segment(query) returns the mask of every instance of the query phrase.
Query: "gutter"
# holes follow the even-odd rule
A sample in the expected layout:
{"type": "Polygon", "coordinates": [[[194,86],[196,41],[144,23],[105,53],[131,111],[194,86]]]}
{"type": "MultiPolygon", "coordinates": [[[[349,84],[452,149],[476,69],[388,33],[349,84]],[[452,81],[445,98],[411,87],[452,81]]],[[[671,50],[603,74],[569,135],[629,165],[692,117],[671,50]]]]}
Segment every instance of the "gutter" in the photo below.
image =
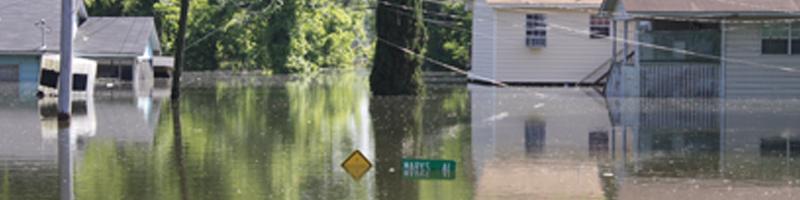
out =
{"type": "Polygon", "coordinates": [[[632,15],[639,17],[641,15],[656,17],[693,17],[712,18],[745,17],[785,17],[800,18],[800,12],[795,12],[791,13],[785,12],[771,12],[749,11],[711,11],[707,12],[691,11],[627,11],[632,15]]]}
{"type": "Polygon", "coordinates": [[[75,53],[76,57],[81,57],[100,58],[137,58],[142,55],[136,54],[113,54],[93,53],[85,53],[77,52],[75,53]]]}
{"type": "Polygon", "coordinates": [[[0,51],[0,55],[5,56],[13,56],[17,55],[28,56],[40,56],[44,54],[50,53],[54,53],[53,52],[39,51],[0,51]]]}
{"type": "Polygon", "coordinates": [[[564,3],[560,4],[548,3],[532,3],[528,4],[489,4],[489,7],[497,9],[525,8],[541,8],[564,9],[577,9],[581,8],[594,9],[600,8],[601,4],[589,3],[564,3]]]}

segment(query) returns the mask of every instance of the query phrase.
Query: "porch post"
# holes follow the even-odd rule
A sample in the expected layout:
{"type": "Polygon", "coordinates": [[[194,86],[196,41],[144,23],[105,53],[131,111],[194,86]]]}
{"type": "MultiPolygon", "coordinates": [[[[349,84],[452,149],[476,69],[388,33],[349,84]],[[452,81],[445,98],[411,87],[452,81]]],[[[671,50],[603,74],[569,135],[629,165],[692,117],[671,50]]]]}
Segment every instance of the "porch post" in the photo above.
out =
{"type": "Polygon", "coordinates": [[[634,58],[634,66],[638,68],[640,68],[640,57],[639,52],[640,54],[641,45],[639,36],[641,35],[641,30],[639,25],[639,21],[633,21],[635,32],[633,38],[636,42],[634,45],[633,49],[634,53],[633,60],[634,58]]]}
{"type": "Polygon", "coordinates": [[[617,32],[617,21],[612,16],[611,21],[611,25],[612,29],[611,33],[612,45],[612,65],[616,64],[617,60],[617,53],[618,49],[617,45],[618,41],[617,32]]]}
{"type": "Polygon", "coordinates": [[[627,19],[626,18],[623,22],[623,42],[624,40],[623,47],[623,66],[628,65],[629,63],[628,59],[629,45],[628,41],[629,39],[629,20],[627,19]]]}

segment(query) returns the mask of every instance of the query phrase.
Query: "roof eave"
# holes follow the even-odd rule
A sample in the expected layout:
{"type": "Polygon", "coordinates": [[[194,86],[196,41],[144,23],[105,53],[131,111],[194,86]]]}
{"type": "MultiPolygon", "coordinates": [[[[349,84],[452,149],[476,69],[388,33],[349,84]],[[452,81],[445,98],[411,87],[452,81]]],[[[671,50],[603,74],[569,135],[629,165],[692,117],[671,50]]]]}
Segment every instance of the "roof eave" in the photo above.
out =
{"type": "Polygon", "coordinates": [[[79,57],[83,57],[102,58],[130,58],[132,59],[141,56],[141,54],[135,53],[86,53],[76,52],[75,55],[79,57]]]}
{"type": "Polygon", "coordinates": [[[49,51],[0,51],[0,55],[9,56],[13,56],[17,55],[22,56],[39,56],[48,53],[53,53],[49,51]]]}
{"type": "Polygon", "coordinates": [[[520,4],[498,3],[493,4],[489,4],[490,7],[498,9],[521,8],[557,8],[576,9],[591,8],[589,9],[599,8],[601,4],[591,3],[561,3],[557,4],[551,3],[542,3],[520,4]]]}
{"type": "Polygon", "coordinates": [[[796,18],[800,18],[800,13],[772,12],[750,11],[706,11],[702,12],[686,11],[628,11],[628,13],[639,18],[645,18],[650,16],[655,17],[690,17],[713,18],[738,17],[779,17],[796,18]]]}

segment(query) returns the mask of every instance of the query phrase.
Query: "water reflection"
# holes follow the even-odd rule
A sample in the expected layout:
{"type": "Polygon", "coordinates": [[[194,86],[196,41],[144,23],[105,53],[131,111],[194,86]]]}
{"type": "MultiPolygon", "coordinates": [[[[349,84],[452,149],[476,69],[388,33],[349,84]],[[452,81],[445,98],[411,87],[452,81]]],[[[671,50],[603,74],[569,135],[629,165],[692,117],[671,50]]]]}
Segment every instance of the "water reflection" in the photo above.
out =
{"type": "Polygon", "coordinates": [[[69,135],[58,135],[53,115],[54,105],[46,100],[32,101],[17,98],[0,103],[0,129],[4,137],[0,142],[0,199],[53,199],[61,197],[59,169],[72,171],[75,199],[499,199],[642,199],[674,198],[697,199],[791,199],[798,195],[800,139],[797,135],[800,101],[792,99],[753,100],[749,99],[607,99],[590,89],[560,88],[495,88],[482,86],[430,85],[425,96],[370,96],[366,74],[355,72],[337,72],[290,78],[285,82],[277,83],[262,77],[241,78],[246,83],[221,81],[185,86],[181,101],[167,102],[156,90],[141,92],[126,89],[98,90],[94,98],[74,102],[75,111],[69,135]],[[457,164],[455,180],[423,180],[403,178],[401,161],[405,158],[454,160],[457,164]],[[356,148],[376,164],[360,181],[354,181],[339,164],[356,148]],[[59,163],[59,148],[73,148],[69,157],[71,161],[59,163]]]}
{"type": "Polygon", "coordinates": [[[584,199],[589,198],[638,199],[642,197],[672,199],[793,199],[799,191],[800,170],[795,167],[799,162],[792,156],[798,149],[793,130],[797,130],[795,122],[800,118],[799,101],[792,99],[728,99],[724,102],[717,99],[651,99],[645,98],[605,99],[589,90],[556,88],[522,88],[498,89],[471,85],[473,139],[473,146],[481,151],[475,151],[479,198],[555,198],[584,199]]]}

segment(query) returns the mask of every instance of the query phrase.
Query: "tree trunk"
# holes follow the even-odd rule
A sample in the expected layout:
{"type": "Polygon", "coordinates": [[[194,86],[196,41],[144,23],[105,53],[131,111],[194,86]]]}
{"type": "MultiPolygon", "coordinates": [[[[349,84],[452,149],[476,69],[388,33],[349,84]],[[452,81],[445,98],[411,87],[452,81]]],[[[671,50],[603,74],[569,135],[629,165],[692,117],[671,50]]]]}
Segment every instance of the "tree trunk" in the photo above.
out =
{"type": "Polygon", "coordinates": [[[171,99],[176,100],[180,97],[180,81],[181,75],[183,68],[184,47],[186,31],[186,26],[189,7],[189,0],[181,0],[180,14],[179,19],[179,27],[176,44],[176,48],[174,64],[174,68],[172,80],[172,86],[171,99]]]}
{"type": "Polygon", "coordinates": [[[374,95],[412,95],[424,93],[424,85],[422,81],[421,66],[424,60],[423,58],[425,46],[427,39],[422,9],[423,0],[381,0],[376,9],[376,21],[377,43],[370,81],[371,89],[374,95]]]}

